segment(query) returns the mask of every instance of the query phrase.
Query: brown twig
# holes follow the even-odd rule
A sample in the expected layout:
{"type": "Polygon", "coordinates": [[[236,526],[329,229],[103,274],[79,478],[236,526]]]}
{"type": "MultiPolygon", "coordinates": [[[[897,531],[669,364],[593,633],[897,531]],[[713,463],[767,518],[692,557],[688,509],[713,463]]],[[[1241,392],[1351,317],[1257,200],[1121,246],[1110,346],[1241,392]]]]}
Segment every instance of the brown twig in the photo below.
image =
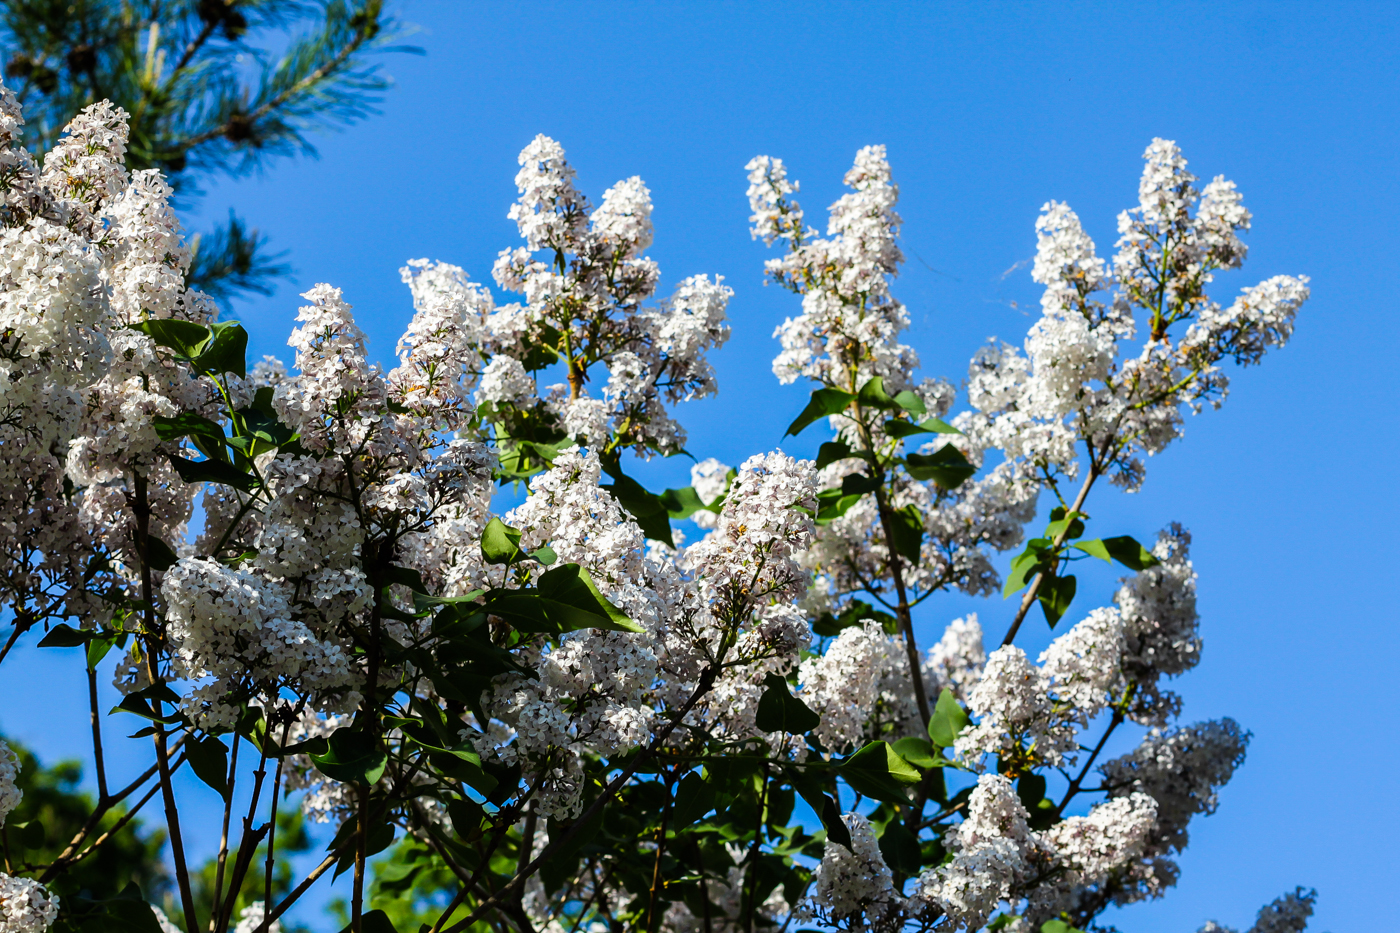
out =
{"type": "MultiPolygon", "coordinates": [[[[1012,644],[1021,624],[1037,597],[1038,591],[1045,578],[1044,573],[1038,573],[1031,582],[1022,600],[1017,613],[1002,643],[1003,647],[1012,644]]],[[[1100,472],[1096,463],[1090,462],[1088,474],[1067,514],[1078,512],[1082,507],[1100,472]]],[[[1051,548],[1056,551],[1068,537],[1072,522],[1067,522],[1065,527],[1052,541],[1051,548]]]]}

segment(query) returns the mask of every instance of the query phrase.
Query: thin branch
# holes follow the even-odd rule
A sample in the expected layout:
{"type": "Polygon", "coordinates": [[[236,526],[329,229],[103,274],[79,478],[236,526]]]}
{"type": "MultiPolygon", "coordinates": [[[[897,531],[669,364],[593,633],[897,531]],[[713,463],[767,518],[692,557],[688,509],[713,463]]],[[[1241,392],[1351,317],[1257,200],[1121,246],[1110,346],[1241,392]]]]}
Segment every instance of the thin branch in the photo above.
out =
{"type": "MultiPolygon", "coordinates": [[[[1012,643],[1025,617],[1035,601],[1040,587],[1045,578],[1044,573],[1038,573],[1029,585],[1014,619],[1002,643],[1003,647],[1012,643]]],[[[1079,491],[1073,504],[1067,513],[1077,512],[1081,509],[1100,472],[1096,464],[1091,459],[1087,476],[1079,491]]],[[[1072,523],[1067,522],[1065,528],[1052,540],[1051,549],[1058,549],[1068,537],[1070,527],[1072,523]]]]}
{"type": "MultiPolygon", "coordinates": [[[[172,855],[185,918],[185,929],[192,931],[198,929],[195,905],[179,822],[179,815],[174,795],[167,739],[163,723],[156,722],[153,736],[172,855]]],[[[149,556],[149,521],[150,515],[146,477],[138,471],[133,471],[135,490],[136,543],[140,560],[140,582],[145,615],[147,644],[146,661],[148,678],[151,684],[161,683],[155,662],[156,632],[152,578],[149,556]]],[[[153,707],[157,715],[162,715],[163,702],[153,698],[153,707]]]]}
{"type": "Polygon", "coordinates": [[[95,667],[89,663],[87,672],[91,727],[94,752],[96,777],[98,782],[99,800],[105,800],[108,796],[105,760],[101,730],[95,667]]]}
{"type": "Polygon", "coordinates": [[[1124,715],[1121,709],[1115,709],[1109,724],[1104,733],[1086,761],[1080,772],[1070,784],[1064,797],[1056,809],[1056,816],[1061,815],[1070,801],[1078,792],[1090,769],[1118,725],[1124,721],[1124,715]]]}

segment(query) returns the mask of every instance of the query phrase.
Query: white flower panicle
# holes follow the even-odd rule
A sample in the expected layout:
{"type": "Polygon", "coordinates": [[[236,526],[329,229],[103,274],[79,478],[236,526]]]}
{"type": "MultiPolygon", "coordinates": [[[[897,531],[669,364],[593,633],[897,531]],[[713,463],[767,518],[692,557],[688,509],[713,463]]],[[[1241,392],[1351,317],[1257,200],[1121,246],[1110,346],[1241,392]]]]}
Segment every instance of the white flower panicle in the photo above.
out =
{"type": "Polygon", "coordinates": [[[861,814],[851,813],[843,818],[851,836],[852,848],[836,843],[829,843],[815,872],[808,910],[812,915],[853,930],[894,928],[904,900],[894,888],[891,872],[880,853],[876,836],[868,821],[861,814]]]}
{"type": "Polygon", "coordinates": [[[950,689],[961,701],[966,702],[971,691],[980,678],[987,659],[982,629],[975,612],[951,622],[938,642],[929,649],[922,667],[928,696],[935,697],[945,688],[950,689]]]}
{"type": "Polygon", "coordinates": [[[231,726],[237,717],[239,701],[253,698],[271,704],[283,687],[292,687],[324,699],[351,691],[351,669],[347,653],[339,644],[322,640],[303,622],[293,618],[289,601],[276,585],[249,572],[228,568],[212,560],[184,557],[166,574],[161,589],[168,611],[168,634],[173,646],[176,673],[192,680],[213,679],[211,683],[192,692],[182,703],[192,718],[206,727],[231,726]]]}
{"type": "MultiPolygon", "coordinates": [[[[863,743],[871,717],[877,714],[877,704],[882,696],[881,688],[892,672],[908,684],[907,667],[902,646],[884,632],[878,623],[868,620],[861,625],[844,629],[823,654],[802,661],[799,672],[803,700],[822,717],[813,734],[832,751],[846,751],[863,743]]],[[[898,696],[911,693],[912,687],[906,686],[898,696]]],[[[911,694],[907,704],[912,712],[911,694]]],[[[892,696],[886,696],[888,702],[896,699],[892,696]]]]}
{"type": "Polygon", "coordinates": [[[400,363],[388,376],[390,392],[397,402],[425,419],[428,429],[456,429],[469,412],[467,397],[478,376],[484,346],[488,341],[487,322],[495,308],[489,290],[472,282],[459,267],[416,258],[399,270],[403,281],[410,286],[416,313],[397,346],[400,363]]]}
{"type": "Polygon", "coordinates": [[[780,237],[796,243],[805,235],[802,209],[789,195],[796,194],[800,187],[798,181],[789,181],[782,160],[758,155],[745,166],[749,183],[747,194],[753,214],[750,219],[752,236],[770,245],[780,237]]]}
{"type": "MultiPolygon", "coordinates": [[[[1301,933],[1306,929],[1308,920],[1315,911],[1316,891],[1299,887],[1295,891],[1283,895],[1261,909],[1254,924],[1246,933],[1301,933]]],[[[1201,928],[1200,933],[1237,933],[1232,928],[1223,926],[1210,920],[1201,928]]]]}
{"type": "Polygon", "coordinates": [[[1031,876],[1036,844],[1027,823],[1027,813],[1009,780],[1002,775],[982,775],[968,801],[966,819],[945,838],[945,845],[952,853],[952,859],[939,867],[926,870],[918,879],[918,896],[943,914],[950,930],[976,930],[985,923],[998,903],[1011,896],[1013,891],[1031,876]]]}
{"type": "Polygon", "coordinates": [[[1126,796],[1138,792],[1146,793],[1157,801],[1157,823],[1149,854],[1184,850],[1188,840],[1187,825],[1195,814],[1214,812],[1218,804],[1218,789],[1226,783],[1243,762],[1250,735],[1230,718],[1166,730],[1152,730],[1135,751],[1101,765],[1099,769],[1112,797],[1126,796]]]}
{"type": "Polygon", "coordinates": [[[723,505],[715,531],[688,550],[688,558],[709,586],[719,591],[742,587],[751,595],[747,598],[778,601],[799,597],[806,588],[806,576],[795,559],[810,543],[814,527],[810,514],[815,504],[815,472],[810,461],[799,461],[778,451],[752,456],[740,466],[723,505]]]}
{"type": "Polygon", "coordinates": [[[975,412],[962,425],[978,446],[1001,449],[1023,480],[1078,472],[1078,449],[1087,449],[1114,481],[1130,489],[1139,488],[1145,472],[1139,455],[1159,452],[1181,433],[1182,409],[1221,403],[1229,383],[1217,364],[1228,357],[1243,365],[1257,363],[1267,349],[1282,346],[1291,335],[1297,310],[1308,296],[1307,277],[1278,276],[1250,289],[1224,310],[1205,293],[1215,270],[1239,267],[1246,252],[1237,235],[1251,220],[1233,183],[1219,177],[1199,193],[1176,144],[1157,138],[1147,150],[1137,207],[1120,215],[1118,249],[1110,270],[1069,206],[1051,200],[1042,209],[1033,279],[1044,286],[1042,314],[1025,341],[1025,357],[1008,344],[994,343],[976,357],[969,375],[969,399],[975,412]],[[1138,333],[1134,314],[1146,316],[1147,338],[1136,358],[1125,356],[1123,342],[1138,333]],[[1173,339],[1172,328],[1185,328],[1173,339]]]}
{"type": "Polygon", "coordinates": [[[23,792],[17,785],[21,764],[18,756],[4,740],[0,738],[0,827],[4,826],[6,817],[18,806],[23,797],[23,792]]]}
{"type": "Polygon", "coordinates": [[[127,112],[105,100],[85,107],[65,128],[63,137],[44,159],[41,180],[65,214],[66,225],[85,235],[98,235],[98,217],[104,206],[123,191],[128,178],[124,162],[129,135],[127,112]]]}
{"type": "Polygon", "coordinates": [[[0,933],[44,933],[57,919],[59,907],[59,897],[50,894],[42,884],[31,879],[13,876],[0,872],[0,933]]]}
{"type": "Polygon", "coordinates": [[[968,707],[978,718],[977,723],[960,732],[956,742],[955,753],[975,766],[984,755],[1018,755],[1026,752],[1045,764],[1056,765],[1072,759],[1077,745],[1075,741],[1077,715],[1073,709],[1058,708],[1051,695],[1052,679],[1045,671],[1031,663],[1019,646],[1008,645],[991,652],[980,679],[968,696],[968,707]]]}
{"type": "Polygon", "coordinates": [[[1039,658],[1044,675],[1049,678],[1052,690],[1059,702],[1073,707],[1084,719],[1091,718],[1108,704],[1111,692],[1117,687],[1121,678],[1121,663],[1124,645],[1123,622],[1118,610],[1100,608],[1092,611],[1088,617],[1054,640],[1039,658]]]}
{"type": "Polygon", "coordinates": [[[1129,714],[1136,722],[1159,727],[1178,712],[1181,700],[1160,686],[1161,677],[1175,677],[1194,667],[1199,662],[1201,647],[1196,606],[1196,575],[1189,559],[1190,533],[1175,523],[1161,533],[1151,552],[1161,562],[1127,579],[1114,598],[1123,619],[1124,640],[1123,673],[1138,686],[1129,714]]]}
{"type": "Polygon", "coordinates": [[[804,377],[853,392],[871,378],[881,376],[890,393],[910,387],[909,374],[919,363],[913,349],[897,341],[909,323],[907,311],[889,292],[889,281],[904,259],[895,242],[901,218],[893,210],[898,197],[883,145],[862,148],[844,179],[853,190],[831,206],[827,239],[800,236],[801,216],[787,211],[782,196],[790,191],[780,161],[760,157],[750,163],[750,199],[754,209],[754,234],[770,242],[780,236],[790,241],[790,253],[767,263],[769,277],[803,295],[803,315],[786,320],[774,333],[783,347],[772,368],[782,383],[804,377]]]}

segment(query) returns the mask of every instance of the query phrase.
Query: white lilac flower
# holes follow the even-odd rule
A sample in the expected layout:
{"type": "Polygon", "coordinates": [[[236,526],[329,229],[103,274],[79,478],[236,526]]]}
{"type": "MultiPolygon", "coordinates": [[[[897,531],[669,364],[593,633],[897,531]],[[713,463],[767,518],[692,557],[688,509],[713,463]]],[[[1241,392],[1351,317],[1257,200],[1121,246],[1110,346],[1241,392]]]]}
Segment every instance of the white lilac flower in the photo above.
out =
{"type": "Polygon", "coordinates": [[[1072,707],[1086,720],[1096,715],[1109,702],[1110,694],[1122,679],[1121,662],[1124,645],[1123,622],[1118,609],[1100,608],[1092,611],[1089,616],[1055,639],[1039,658],[1045,676],[1049,678],[1052,690],[1059,701],[1072,707]]]}
{"type": "Polygon", "coordinates": [[[1187,825],[1195,814],[1215,812],[1218,802],[1218,792],[1243,762],[1250,735],[1230,718],[1166,730],[1152,729],[1135,751],[1099,766],[1110,796],[1121,797],[1142,791],[1157,801],[1157,825],[1149,848],[1150,854],[1184,850],[1188,840],[1187,825]]]}
{"type": "Polygon", "coordinates": [[[870,926],[886,929],[902,909],[903,898],[895,891],[891,873],[880,852],[875,834],[868,821],[861,814],[851,813],[842,817],[851,834],[852,848],[833,842],[827,844],[820,864],[814,873],[810,901],[817,917],[848,925],[852,930],[863,930],[870,926]]]}
{"type": "Polygon", "coordinates": [[[46,888],[38,882],[28,878],[16,877],[0,872],[0,933],[44,933],[56,920],[60,902],[57,896],[49,894],[46,888]]]}
{"type": "Polygon", "coordinates": [[[1071,759],[1076,749],[1074,722],[1077,718],[1072,711],[1058,710],[1051,694],[1052,682],[1045,672],[1031,663],[1019,647],[1008,645],[997,649],[989,657],[981,677],[969,695],[968,704],[978,721],[960,733],[955,746],[956,753],[971,764],[977,764],[983,756],[1019,754],[1023,747],[1029,747],[1037,760],[1052,766],[1071,759]]]}
{"type": "Polygon", "coordinates": [[[4,740],[0,738],[0,827],[3,827],[6,818],[22,800],[23,792],[16,786],[21,766],[18,756],[4,740]]]}

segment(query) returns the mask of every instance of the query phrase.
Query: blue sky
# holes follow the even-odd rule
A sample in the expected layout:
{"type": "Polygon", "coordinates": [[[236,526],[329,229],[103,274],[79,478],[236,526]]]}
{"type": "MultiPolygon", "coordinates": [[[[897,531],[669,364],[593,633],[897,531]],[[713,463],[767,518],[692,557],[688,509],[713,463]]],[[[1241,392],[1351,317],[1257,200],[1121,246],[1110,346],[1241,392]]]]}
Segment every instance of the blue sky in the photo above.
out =
{"type": "MultiPolygon", "coordinates": [[[[316,138],[322,157],[278,164],[267,176],[213,186],[198,213],[216,219],[233,206],[289,253],[297,278],[270,298],[236,305],[260,352],[282,355],[301,291],[320,280],[341,286],[384,361],[412,311],[397,270],[408,257],[450,260],[485,282],[496,253],[518,241],[507,214],[518,150],[541,131],[560,140],[594,202],[614,180],[640,174],[651,188],[663,291],[691,273],[720,273],[733,288],[731,343],[716,355],[720,395],[680,409],[693,453],[732,462],[777,445],[808,389],[778,386],[770,371],[773,326],[798,310],[795,297],[761,283],[766,250],[748,236],[743,163],[759,152],[785,159],[812,220],[841,193],[840,179],[860,145],[886,143],[900,189],[907,263],[895,292],[909,307],[924,371],[961,382],[971,353],[989,336],[1020,343],[1039,306],[1028,269],[1038,208],[1049,199],[1067,200],[1108,255],[1118,211],[1135,203],[1141,153],[1155,135],[1177,140],[1203,180],[1222,173],[1238,183],[1256,220],[1245,270],[1220,277],[1218,297],[1277,273],[1310,275],[1314,289],[1291,345],[1235,378],[1225,408],[1188,421],[1186,438],[1150,462],[1142,493],[1096,492],[1089,509],[1099,530],[1144,538],[1174,519],[1194,532],[1205,660],[1179,683],[1187,721],[1231,715],[1255,733],[1246,764],[1222,795],[1219,813],[1194,824],[1178,890],[1109,919],[1126,931],[1193,931],[1209,918],[1244,929],[1260,906],[1298,883],[1320,890],[1316,930],[1356,930],[1382,919],[1377,894],[1400,882],[1391,836],[1398,817],[1395,672],[1400,656],[1391,537],[1395,526],[1397,301],[1400,6],[1376,4],[1247,4],[493,3],[412,0],[401,6],[427,56],[386,60],[396,83],[378,117],[339,135],[316,138]]],[[[6,672],[0,724],[51,758],[78,748],[85,709],[73,709],[73,733],[21,706],[20,694],[47,680],[55,714],[64,713],[59,663],[30,650],[26,675],[6,672]]],[[[1013,615],[1010,602],[951,598],[927,607],[917,627],[925,644],[953,617],[975,610],[994,639],[1013,615]]],[[[1076,615],[1110,599],[1116,575],[1107,568],[1082,574],[1076,615]]],[[[636,467],[649,486],[684,485],[687,465],[679,459],[636,467]]],[[[1035,615],[1026,650],[1038,651],[1050,635],[1035,615]]],[[[788,452],[814,453],[820,431],[808,431],[788,452]]]]}

